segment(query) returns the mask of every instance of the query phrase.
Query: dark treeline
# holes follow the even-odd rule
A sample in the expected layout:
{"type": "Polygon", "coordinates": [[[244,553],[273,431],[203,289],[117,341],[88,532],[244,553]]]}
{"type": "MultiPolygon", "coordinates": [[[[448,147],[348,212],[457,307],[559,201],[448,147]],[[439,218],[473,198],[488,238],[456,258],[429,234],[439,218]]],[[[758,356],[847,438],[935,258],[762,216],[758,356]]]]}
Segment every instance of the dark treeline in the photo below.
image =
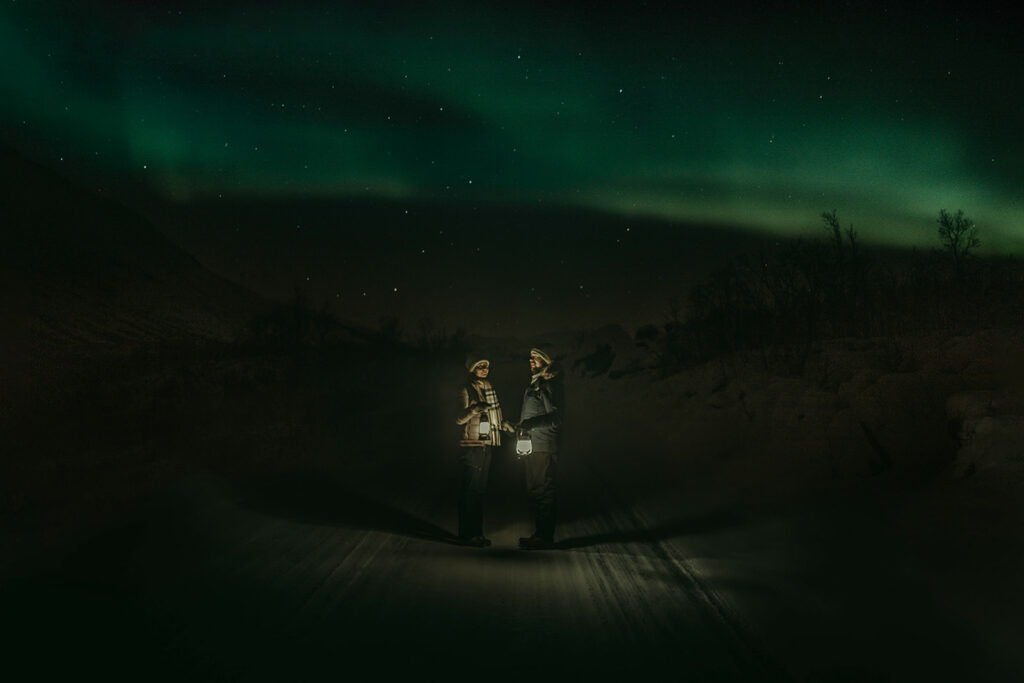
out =
{"type": "MultiPolygon", "coordinates": [[[[853,226],[843,227],[835,210],[821,214],[823,228],[819,236],[775,241],[752,252],[736,255],[688,292],[688,296],[671,300],[666,322],[646,325],[636,331],[635,343],[653,357],[647,365],[669,372],[736,352],[751,354],[765,364],[799,372],[820,341],[842,338],[880,338],[895,341],[902,335],[939,331],[946,334],[1011,322],[1024,301],[1024,269],[1015,257],[977,257],[978,229],[962,211],[954,213],[938,212],[936,248],[909,251],[865,246],[853,226]]],[[[313,348],[323,349],[350,342],[365,343],[403,355],[430,357],[434,363],[460,363],[468,344],[465,330],[448,331],[425,317],[408,329],[392,315],[379,318],[376,328],[361,328],[341,321],[324,306],[316,310],[299,288],[291,301],[253,319],[241,345],[287,354],[313,348]]],[[[609,348],[597,361],[608,367],[615,352],[609,348]]]]}
{"type": "Polygon", "coordinates": [[[851,337],[889,337],[938,330],[949,332],[1009,322],[1024,300],[1024,269],[1011,257],[976,258],[973,249],[980,245],[977,228],[961,213],[939,212],[939,249],[903,252],[866,249],[853,227],[843,228],[835,211],[823,213],[824,230],[821,237],[778,242],[755,253],[735,257],[702,283],[692,288],[686,301],[672,301],[667,322],[660,326],[649,325],[637,330],[637,342],[656,355],[658,365],[666,372],[734,352],[753,352],[767,364],[783,363],[798,373],[817,343],[824,340],[851,337]]]}

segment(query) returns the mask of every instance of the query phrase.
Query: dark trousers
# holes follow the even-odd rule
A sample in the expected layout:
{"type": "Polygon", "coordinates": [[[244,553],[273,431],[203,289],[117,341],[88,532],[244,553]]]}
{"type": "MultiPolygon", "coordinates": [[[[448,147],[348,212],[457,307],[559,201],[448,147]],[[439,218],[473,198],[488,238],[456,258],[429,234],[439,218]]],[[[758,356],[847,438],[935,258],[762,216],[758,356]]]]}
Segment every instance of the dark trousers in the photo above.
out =
{"type": "Polygon", "coordinates": [[[556,519],[556,477],[557,453],[534,452],[526,456],[526,486],[536,520],[535,536],[553,542],[556,519]]]}
{"type": "Polygon", "coordinates": [[[465,538],[483,536],[483,496],[486,490],[492,454],[490,446],[461,448],[461,459],[463,470],[463,478],[459,504],[458,536],[465,538]]]}

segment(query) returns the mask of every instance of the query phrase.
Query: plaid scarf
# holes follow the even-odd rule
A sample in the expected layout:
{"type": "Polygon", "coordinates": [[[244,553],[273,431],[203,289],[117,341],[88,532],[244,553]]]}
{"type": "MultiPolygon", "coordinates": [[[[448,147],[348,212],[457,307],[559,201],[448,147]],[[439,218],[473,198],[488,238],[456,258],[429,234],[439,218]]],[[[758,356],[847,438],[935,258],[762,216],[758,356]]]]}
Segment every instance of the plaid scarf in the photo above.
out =
{"type": "Polygon", "coordinates": [[[501,443],[501,426],[503,423],[503,417],[497,394],[490,383],[485,380],[475,380],[471,385],[489,406],[487,410],[489,420],[491,425],[490,431],[487,440],[491,446],[499,446],[501,443]]]}

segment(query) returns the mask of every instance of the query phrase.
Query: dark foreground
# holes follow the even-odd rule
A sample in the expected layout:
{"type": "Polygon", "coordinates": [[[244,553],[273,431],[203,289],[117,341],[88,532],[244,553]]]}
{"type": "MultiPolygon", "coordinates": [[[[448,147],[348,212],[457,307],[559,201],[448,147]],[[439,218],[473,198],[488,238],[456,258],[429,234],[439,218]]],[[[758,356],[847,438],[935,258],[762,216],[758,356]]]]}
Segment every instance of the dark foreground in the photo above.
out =
{"type": "Polygon", "coordinates": [[[181,482],[123,526],[98,535],[54,568],[5,583],[3,594],[7,623],[17,628],[8,640],[8,661],[39,677],[92,674],[133,679],[277,679],[358,674],[472,678],[494,674],[561,673],[639,675],[661,672],[689,680],[996,680],[1010,674],[959,624],[943,615],[933,597],[915,578],[913,565],[880,531],[885,522],[850,503],[801,512],[723,505],[699,483],[661,519],[582,456],[564,459],[559,550],[526,552],[516,549],[516,538],[530,532],[516,463],[506,456],[494,463],[487,521],[493,546],[484,550],[455,545],[452,535],[454,493],[450,469],[412,464],[402,473],[385,467],[358,481],[320,470],[255,482],[198,475],[181,482]]]}
{"type": "MultiPolygon", "coordinates": [[[[337,353],[281,360],[214,355],[108,367],[67,396],[25,411],[11,464],[24,499],[4,521],[0,600],[7,625],[4,666],[40,679],[92,675],[128,680],[304,680],[319,676],[487,678],[659,674],[688,680],[905,681],[999,681],[1019,679],[1024,671],[1013,627],[1024,553],[997,499],[984,516],[941,487],[942,471],[907,480],[882,475],[830,493],[771,496],[748,462],[706,457],[691,433],[672,445],[664,435],[683,413],[650,418],[654,380],[572,385],[575,412],[560,463],[558,550],[520,551],[516,539],[531,533],[520,465],[505,451],[495,457],[484,522],[494,546],[480,550],[455,544],[456,464],[453,431],[438,414],[460,377],[458,363],[443,364],[435,377],[420,357],[401,360],[343,348],[337,353]],[[388,391],[398,386],[418,388],[415,394],[388,391]]],[[[494,363],[504,404],[512,416],[525,371],[519,358],[494,363]]],[[[715,433],[733,428],[728,416],[706,425],[715,433]]],[[[962,492],[986,478],[955,485],[962,492]]]]}

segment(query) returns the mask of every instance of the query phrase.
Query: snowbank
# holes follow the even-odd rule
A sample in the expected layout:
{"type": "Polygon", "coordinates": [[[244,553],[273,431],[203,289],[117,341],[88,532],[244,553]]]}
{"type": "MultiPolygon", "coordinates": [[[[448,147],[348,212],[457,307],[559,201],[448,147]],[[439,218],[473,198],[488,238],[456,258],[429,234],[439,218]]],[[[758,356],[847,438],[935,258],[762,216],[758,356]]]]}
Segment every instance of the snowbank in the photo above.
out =
{"type": "Polygon", "coordinates": [[[979,471],[990,470],[1007,475],[1024,473],[1024,393],[1018,390],[1005,389],[962,392],[951,395],[946,402],[946,414],[959,443],[954,462],[954,474],[959,477],[969,476],[979,471]]]}

